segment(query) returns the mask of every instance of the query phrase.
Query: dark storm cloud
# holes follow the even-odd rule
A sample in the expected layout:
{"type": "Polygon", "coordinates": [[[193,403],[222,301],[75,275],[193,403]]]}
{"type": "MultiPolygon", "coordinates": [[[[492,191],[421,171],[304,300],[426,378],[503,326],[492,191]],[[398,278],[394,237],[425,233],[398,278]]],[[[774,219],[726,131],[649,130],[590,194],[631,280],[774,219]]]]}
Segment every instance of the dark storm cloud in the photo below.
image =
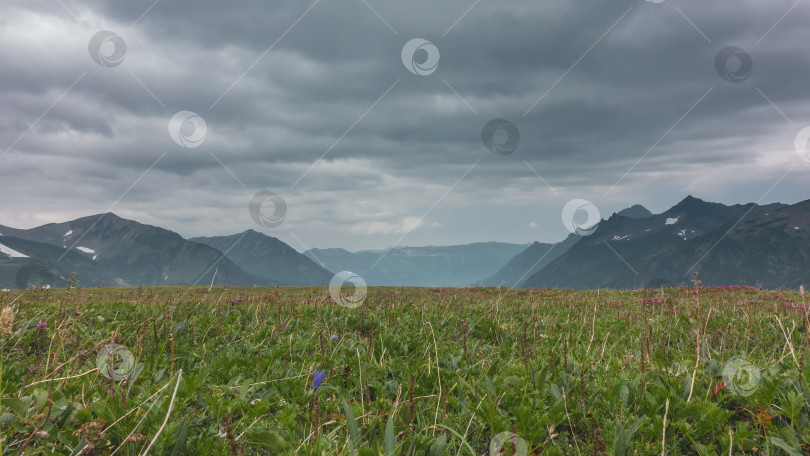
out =
{"type": "Polygon", "coordinates": [[[402,242],[408,244],[497,240],[521,242],[558,239],[565,235],[558,213],[570,198],[590,199],[606,214],[638,202],[661,211],[688,194],[730,203],[758,200],[790,167],[796,167],[765,200],[799,201],[807,197],[798,190],[810,167],[792,149],[796,133],[810,121],[810,57],[804,49],[810,8],[792,2],[669,0],[658,5],[644,1],[467,2],[295,1],[222,3],[168,0],[155,2],[11,1],[0,24],[0,57],[5,63],[0,79],[0,175],[4,193],[22,195],[4,200],[4,224],[25,226],[113,209],[123,215],[174,229],[185,235],[222,234],[254,228],[246,208],[252,194],[272,189],[288,200],[289,216],[282,228],[270,231],[300,249],[293,235],[310,246],[384,247],[415,227],[402,242]],[[424,38],[437,46],[441,56],[435,73],[422,77],[406,71],[399,53],[410,38],[424,38]],[[506,118],[521,131],[516,153],[497,157],[481,144],[481,129],[492,118],[506,118]],[[90,58],[87,41],[99,30],[111,30],[126,40],[127,52],[121,65],[105,69],[90,58]],[[186,109],[204,118],[208,131],[199,148],[182,148],[169,137],[168,119],[186,109]],[[723,81],[714,66],[719,50],[734,45],[749,53],[755,66],[743,83],[723,81]]]}

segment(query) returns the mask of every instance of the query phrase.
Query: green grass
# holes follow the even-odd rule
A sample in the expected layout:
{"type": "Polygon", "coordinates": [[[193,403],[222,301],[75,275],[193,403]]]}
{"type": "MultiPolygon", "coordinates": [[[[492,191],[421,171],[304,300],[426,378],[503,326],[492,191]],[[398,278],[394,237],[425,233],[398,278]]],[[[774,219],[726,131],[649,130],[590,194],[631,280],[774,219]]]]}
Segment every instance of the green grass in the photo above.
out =
{"type": "Polygon", "coordinates": [[[661,455],[664,441],[666,454],[810,454],[810,365],[807,308],[798,292],[764,292],[750,288],[691,288],[627,291],[371,288],[363,305],[352,310],[333,303],[326,288],[182,288],[177,287],[15,291],[0,293],[0,309],[10,302],[17,313],[13,332],[2,339],[2,405],[0,427],[3,454],[141,454],[154,439],[149,455],[359,454],[364,455],[483,455],[504,442],[503,454],[562,454],[661,455]],[[118,366],[109,379],[96,367],[99,350],[113,342],[129,349],[135,364],[118,366]],[[314,371],[325,370],[323,385],[312,391],[314,371]]]}

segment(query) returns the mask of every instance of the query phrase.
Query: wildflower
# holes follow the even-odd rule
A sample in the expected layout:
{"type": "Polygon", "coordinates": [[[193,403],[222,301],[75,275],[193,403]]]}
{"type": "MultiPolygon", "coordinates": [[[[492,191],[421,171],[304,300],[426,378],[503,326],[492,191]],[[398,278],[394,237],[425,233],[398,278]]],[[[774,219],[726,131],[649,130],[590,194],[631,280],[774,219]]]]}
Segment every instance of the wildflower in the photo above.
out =
{"type": "Polygon", "coordinates": [[[47,321],[39,321],[36,326],[39,329],[45,329],[47,326],[47,321]]]}
{"type": "Polygon", "coordinates": [[[333,335],[331,338],[332,341],[337,341],[339,339],[338,335],[333,335]]]}
{"type": "Polygon", "coordinates": [[[7,306],[0,313],[0,334],[8,336],[13,332],[14,314],[12,308],[7,306]]]}
{"type": "Polygon", "coordinates": [[[181,323],[178,325],[178,329],[182,329],[185,328],[185,323],[181,323]]]}
{"type": "Polygon", "coordinates": [[[321,370],[323,371],[315,371],[313,375],[313,389],[317,390],[322,384],[323,381],[325,376],[325,370],[321,370]]]}

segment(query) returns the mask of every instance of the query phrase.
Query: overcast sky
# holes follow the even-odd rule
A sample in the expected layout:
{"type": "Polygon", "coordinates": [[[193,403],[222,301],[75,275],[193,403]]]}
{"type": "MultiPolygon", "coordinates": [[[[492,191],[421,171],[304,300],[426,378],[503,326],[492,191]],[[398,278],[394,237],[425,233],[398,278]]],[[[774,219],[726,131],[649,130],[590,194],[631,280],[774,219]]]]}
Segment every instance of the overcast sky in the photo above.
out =
{"type": "Polygon", "coordinates": [[[796,152],[796,137],[810,122],[810,3],[793,0],[616,0],[464,0],[432,1],[354,0],[216,1],[166,0],[148,1],[4,0],[0,24],[0,224],[23,228],[106,212],[171,229],[187,236],[234,234],[251,228],[280,238],[298,250],[315,247],[384,248],[393,245],[444,245],[483,241],[527,242],[560,240],[568,233],[560,215],[571,199],[592,201],[603,217],[637,202],[659,213],[689,195],[723,203],[796,202],[809,198],[810,163],[796,152]],[[266,227],[256,223],[247,206],[258,192],[274,192],[286,203],[286,214],[275,212],[272,204],[261,205],[266,227]]]}

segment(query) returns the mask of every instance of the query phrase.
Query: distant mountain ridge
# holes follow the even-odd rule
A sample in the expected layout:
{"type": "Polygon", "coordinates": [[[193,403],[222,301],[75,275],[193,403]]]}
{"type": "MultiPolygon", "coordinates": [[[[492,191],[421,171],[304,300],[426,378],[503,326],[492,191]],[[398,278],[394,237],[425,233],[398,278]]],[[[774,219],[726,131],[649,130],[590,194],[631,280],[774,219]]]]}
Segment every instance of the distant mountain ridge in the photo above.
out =
{"type": "Polygon", "coordinates": [[[273,237],[252,230],[248,230],[242,233],[228,236],[206,237],[191,238],[190,240],[208,245],[220,251],[225,252],[226,256],[244,270],[250,274],[270,280],[276,280],[286,285],[302,286],[309,285],[327,285],[334,274],[322,267],[306,256],[301,254],[285,243],[273,237]]]}
{"type": "Polygon", "coordinates": [[[708,202],[689,196],[665,212],[642,219],[633,219],[616,214],[602,221],[594,234],[581,239],[565,253],[526,280],[521,287],[628,288],[659,286],[689,285],[695,271],[704,285],[743,284],[770,287],[795,287],[810,280],[810,266],[806,247],[810,246],[810,201],[789,205],[777,203],[759,206],[753,203],[729,206],[708,202]]]}
{"type": "Polygon", "coordinates": [[[5,287],[16,285],[16,274],[12,281],[10,269],[20,269],[8,263],[40,263],[57,278],[70,277],[70,272],[80,272],[79,280],[86,286],[102,286],[108,284],[122,286],[155,285],[187,285],[199,283],[208,283],[236,285],[272,285],[278,282],[257,277],[245,272],[216,249],[203,244],[186,240],[176,233],[165,229],[121,218],[111,212],[60,223],[52,223],[26,230],[0,226],[0,243],[13,245],[30,258],[5,258],[0,269],[0,279],[5,287]],[[83,271],[73,271],[63,259],[74,258],[74,265],[83,271]]]}
{"type": "Polygon", "coordinates": [[[555,244],[550,244],[535,242],[510,260],[493,275],[482,280],[478,284],[485,286],[496,286],[517,287],[528,277],[541,270],[564,253],[581,238],[577,234],[571,234],[564,240],[555,244]]]}
{"type": "Polygon", "coordinates": [[[309,249],[305,254],[329,270],[336,271],[348,270],[361,275],[368,285],[415,286],[468,286],[481,278],[490,275],[527,247],[525,244],[514,244],[494,242],[450,246],[396,247],[386,251],[364,251],[352,252],[342,249],[309,249]]]}
{"type": "Polygon", "coordinates": [[[310,250],[302,254],[276,238],[251,230],[232,235],[186,239],[172,231],[126,219],[107,213],[23,230],[0,225],[0,288],[26,287],[49,283],[62,288],[75,271],[82,286],[194,285],[207,284],[243,286],[326,286],[337,271],[349,270],[362,276],[368,285],[419,286],[463,286],[474,285],[534,288],[632,288],[689,285],[695,271],[704,285],[742,284],[774,288],[791,288],[810,283],[810,200],[790,205],[780,203],[723,205],[688,196],[663,213],[654,214],[639,204],[626,208],[601,221],[591,236],[570,235],[560,243],[519,244],[488,242],[452,246],[396,247],[389,250],[350,252],[340,248],[310,250]]]}
{"type": "Polygon", "coordinates": [[[647,218],[653,215],[648,209],[641,205],[636,204],[634,205],[617,212],[617,214],[626,217],[636,219],[647,218]]]}

